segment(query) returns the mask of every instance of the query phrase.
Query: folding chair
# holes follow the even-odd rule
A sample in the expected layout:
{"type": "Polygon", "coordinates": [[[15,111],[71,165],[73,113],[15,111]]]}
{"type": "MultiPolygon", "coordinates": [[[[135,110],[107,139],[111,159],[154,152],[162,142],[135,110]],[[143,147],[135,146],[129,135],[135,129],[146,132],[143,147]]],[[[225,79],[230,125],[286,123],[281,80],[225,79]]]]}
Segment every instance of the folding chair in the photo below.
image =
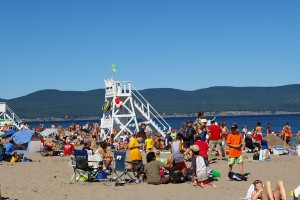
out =
{"type": "Polygon", "coordinates": [[[85,150],[74,150],[74,156],[71,156],[71,160],[69,165],[73,167],[74,173],[71,179],[72,181],[74,177],[76,182],[77,182],[80,180],[91,181],[89,182],[95,181],[99,181],[98,178],[98,174],[101,173],[104,175],[104,172],[99,170],[99,168],[94,168],[93,166],[95,165],[90,166],[89,163],[97,162],[99,161],[89,161],[88,158],[88,152],[85,150]]]}
{"type": "Polygon", "coordinates": [[[126,151],[115,151],[113,152],[114,156],[114,160],[115,164],[114,166],[113,173],[116,177],[117,178],[117,182],[126,183],[130,183],[135,181],[135,180],[131,175],[130,173],[133,173],[133,171],[126,168],[126,151]],[[126,176],[130,179],[125,179],[125,177],[126,176]],[[121,173],[120,176],[117,172],[121,173]]]}

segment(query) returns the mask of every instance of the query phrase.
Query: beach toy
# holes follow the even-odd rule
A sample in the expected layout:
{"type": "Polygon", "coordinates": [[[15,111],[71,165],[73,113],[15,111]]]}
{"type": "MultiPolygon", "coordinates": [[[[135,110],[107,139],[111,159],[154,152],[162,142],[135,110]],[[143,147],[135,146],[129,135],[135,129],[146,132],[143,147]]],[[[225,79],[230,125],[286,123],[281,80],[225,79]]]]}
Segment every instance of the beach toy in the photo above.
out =
{"type": "Polygon", "coordinates": [[[217,170],[212,170],[211,173],[212,173],[212,177],[215,178],[220,178],[221,177],[221,173],[216,171],[217,170]]]}

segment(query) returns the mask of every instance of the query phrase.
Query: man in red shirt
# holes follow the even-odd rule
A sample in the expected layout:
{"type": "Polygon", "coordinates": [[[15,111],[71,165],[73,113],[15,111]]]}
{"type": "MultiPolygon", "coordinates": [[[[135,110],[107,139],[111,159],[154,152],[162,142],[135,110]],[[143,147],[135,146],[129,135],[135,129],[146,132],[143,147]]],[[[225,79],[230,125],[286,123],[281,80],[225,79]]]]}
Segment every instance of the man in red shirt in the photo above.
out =
{"type": "Polygon", "coordinates": [[[209,152],[210,155],[215,148],[219,155],[219,160],[222,160],[222,142],[221,138],[222,130],[219,126],[214,123],[216,122],[212,120],[209,129],[209,146],[210,149],[209,152]]]}
{"type": "Polygon", "coordinates": [[[199,146],[199,153],[198,155],[202,156],[205,162],[206,166],[209,166],[208,155],[209,147],[207,143],[208,142],[206,142],[202,140],[201,140],[200,136],[197,136],[195,140],[197,141],[193,144],[199,146]]]}

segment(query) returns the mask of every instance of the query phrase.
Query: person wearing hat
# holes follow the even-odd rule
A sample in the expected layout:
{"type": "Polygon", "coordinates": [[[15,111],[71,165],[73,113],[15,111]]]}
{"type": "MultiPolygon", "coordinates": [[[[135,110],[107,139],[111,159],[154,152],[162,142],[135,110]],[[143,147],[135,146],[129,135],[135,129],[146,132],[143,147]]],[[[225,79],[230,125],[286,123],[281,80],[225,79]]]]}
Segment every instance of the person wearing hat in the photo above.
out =
{"type": "Polygon", "coordinates": [[[213,186],[214,189],[218,188],[216,187],[218,186],[210,182],[208,178],[209,178],[206,169],[207,169],[206,166],[205,162],[202,156],[199,155],[199,153],[200,149],[198,145],[193,145],[189,147],[193,154],[192,161],[192,163],[191,168],[193,173],[192,174],[192,182],[196,183],[195,184],[195,185],[199,185],[204,188],[204,184],[207,184],[213,186]]]}
{"type": "Polygon", "coordinates": [[[240,173],[241,174],[243,174],[243,159],[242,150],[244,146],[244,142],[242,138],[242,136],[239,132],[238,126],[235,124],[233,124],[231,128],[230,133],[227,138],[226,144],[229,146],[229,157],[228,161],[229,167],[229,172],[232,172],[233,165],[236,163],[240,165],[239,167],[240,173]]]}

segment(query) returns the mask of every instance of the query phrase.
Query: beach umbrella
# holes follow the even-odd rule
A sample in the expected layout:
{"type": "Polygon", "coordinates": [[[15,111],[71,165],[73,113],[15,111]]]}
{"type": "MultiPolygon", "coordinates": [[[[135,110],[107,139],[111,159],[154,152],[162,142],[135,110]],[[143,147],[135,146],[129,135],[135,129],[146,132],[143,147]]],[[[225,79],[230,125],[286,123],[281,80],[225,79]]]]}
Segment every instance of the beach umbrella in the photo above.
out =
{"type": "Polygon", "coordinates": [[[7,131],[6,130],[5,137],[7,137],[13,135],[16,131],[12,129],[11,129],[7,131]]]}
{"type": "Polygon", "coordinates": [[[31,140],[32,136],[35,131],[31,130],[22,130],[20,131],[19,131],[13,134],[11,138],[12,138],[16,145],[17,144],[22,144],[27,143],[31,140]]]}
{"type": "Polygon", "coordinates": [[[58,129],[46,129],[40,133],[43,137],[47,137],[52,134],[58,131],[56,130],[58,129]]]}

